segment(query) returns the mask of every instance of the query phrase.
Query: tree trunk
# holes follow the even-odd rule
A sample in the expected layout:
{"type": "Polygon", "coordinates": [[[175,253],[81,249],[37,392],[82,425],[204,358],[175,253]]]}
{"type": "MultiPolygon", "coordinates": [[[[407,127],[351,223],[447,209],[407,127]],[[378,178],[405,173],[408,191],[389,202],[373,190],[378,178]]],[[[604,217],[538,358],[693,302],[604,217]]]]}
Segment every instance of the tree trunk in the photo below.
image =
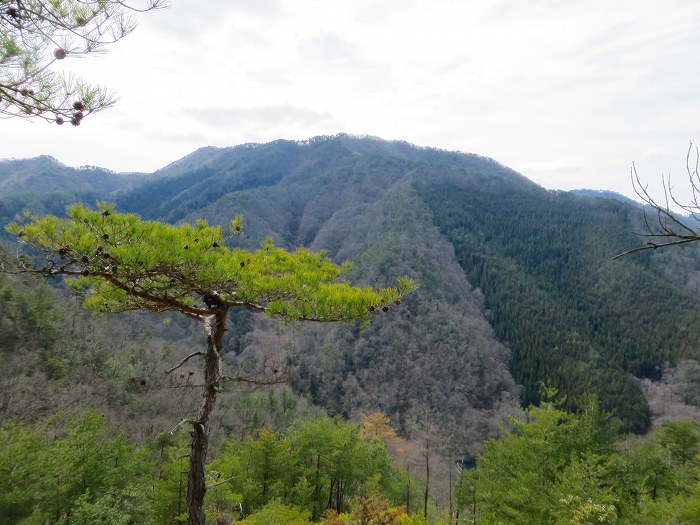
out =
{"type": "Polygon", "coordinates": [[[450,521],[452,520],[454,511],[453,502],[453,495],[452,474],[452,470],[453,466],[451,463],[449,471],[449,515],[450,521]]]}
{"type": "Polygon", "coordinates": [[[411,494],[411,483],[410,470],[410,466],[407,461],[406,466],[407,477],[406,500],[406,511],[410,516],[411,506],[410,507],[411,500],[410,502],[411,494]]]}
{"type": "Polygon", "coordinates": [[[187,490],[188,525],[205,525],[204,499],[206,491],[205,466],[207,457],[208,445],[209,417],[213,410],[220,386],[221,376],[221,363],[220,352],[225,331],[226,311],[221,310],[205,320],[205,330],[207,334],[207,349],[204,356],[205,368],[205,389],[203,395],[203,401],[198,413],[197,418],[192,424],[192,436],[187,490]]]}
{"type": "Polygon", "coordinates": [[[317,454],[316,469],[315,479],[314,498],[314,509],[312,519],[316,520],[320,517],[324,509],[322,507],[323,503],[320,500],[321,496],[320,475],[320,454],[317,454]]]}
{"type": "Polygon", "coordinates": [[[429,454],[426,450],[425,456],[426,462],[425,467],[426,465],[426,480],[424,492],[424,517],[427,522],[428,512],[429,486],[430,480],[430,471],[429,458],[429,454]]]}

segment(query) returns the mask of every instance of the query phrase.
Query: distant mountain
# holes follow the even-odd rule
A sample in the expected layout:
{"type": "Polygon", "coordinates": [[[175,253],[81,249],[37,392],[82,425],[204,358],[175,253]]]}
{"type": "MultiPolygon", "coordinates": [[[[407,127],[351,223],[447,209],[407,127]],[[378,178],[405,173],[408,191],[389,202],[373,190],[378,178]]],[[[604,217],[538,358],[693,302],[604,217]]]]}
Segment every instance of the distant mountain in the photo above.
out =
{"type": "MultiPolygon", "coordinates": [[[[16,214],[27,208],[38,213],[62,213],[68,204],[78,201],[91,202],[130,188],[137,179],[127,174],[119,174],[97,167],[72,168],[64,165],[51,156],[42,156],[32,159],[0,160],[0,223],[5,224],[13,219],[16,214]]],[[[0,238],[7,238],[2,230],[0,238]]]]}
{"type": "Polygon", "coordinates": [[[300,142],[282,141],[225,148],[204,148],[154,173],[121,175],[100,171],[71,170],[48,158],[0,163],[0,181],[14,181],[0,195],[2,220],[25,208],[51,213],[68,198],[114,200],[121,210],[137,212],[146,218],[178,222],[202,218],[225,225],[237,212],[245,215],[244,246],[254,246],[270,234],[280,246],[325,249],[335,261],[354,260],[353,282],[384,286],[403,274],[413,277],[422,288],[389,314],[377,317],[369,328],[350,326],[307,326],[288,330],[268,320],[236,312],[227,359],[247,358],[273,347],[285,349],[298,372],[293,386],[330,410],[348,415],[379,409],[385,411],[406,435],[420,431],[427,418],[435,421],[464,451],[496,429],[499,414],[512,411],[517,402],[537,403],[541,381],[559,388],[573,408],[585,393],[598,394],[603,406],[619,417],[625,430],[644,432],[650,423],[650,412],[634,377],[658,378],[663,364],[683,357],[698,358],[700,326],[700,299],[668,270],[676,263],[642,253],[612,262],[612,256],[638,244],[639,207],[623,200],[544,190],[518,173],[484,157],[343,134],[300,142]],[[34,174],[57,188],[34,184],[31,196],[26,182],[34,174]]]}
{"type": "Polygon", "coordinates": [[[591,197],[605,199],[610,199],[641,207],[643,204],[637,201],[617,192],[606,190],[580,189],[570,190],[570,193],[581,196],[591,197]]]}

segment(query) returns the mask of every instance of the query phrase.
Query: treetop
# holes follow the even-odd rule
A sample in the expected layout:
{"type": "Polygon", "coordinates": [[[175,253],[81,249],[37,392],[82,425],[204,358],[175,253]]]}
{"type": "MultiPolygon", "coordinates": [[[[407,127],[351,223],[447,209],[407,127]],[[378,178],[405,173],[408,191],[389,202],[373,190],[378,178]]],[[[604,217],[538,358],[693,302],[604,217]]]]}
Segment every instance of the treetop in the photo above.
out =
{"type": "Polygon", "coordinates": [[[275,246],[271,238],[265,239],[257,251],[228,247],[226,243],[241,230],[241,217],[232,220],[230,235],[201,219],[194,224],[172,225],[160,222],[143,220],[136,214],[116,212],[113,204],[99,202],[94,210],[79,204],[68,206],[66,219],[52,215],[37,217],[28,214],[25,220],[7,225],[6,230],[17,235],[20,241],[38,250],[44,258],[43,268],[20,265],[19,271],[64,276],[71,287],[86,294],[85,305],[99,312],[116,312],[132,310],[175,311],[200,319],[222,308],[243,307],[281,317],[289,322],[298,320],[343,321],[366,319],[371,312],[386,310],[392,302],[399,303],[404,295],[416,288],[409,278],[399,278],[397,286],[375,290],[370,287],[356,287],[340,279],[351,264],[336,265],[322,253],[313,253],[301,247],[291,252],[275,246]]]}

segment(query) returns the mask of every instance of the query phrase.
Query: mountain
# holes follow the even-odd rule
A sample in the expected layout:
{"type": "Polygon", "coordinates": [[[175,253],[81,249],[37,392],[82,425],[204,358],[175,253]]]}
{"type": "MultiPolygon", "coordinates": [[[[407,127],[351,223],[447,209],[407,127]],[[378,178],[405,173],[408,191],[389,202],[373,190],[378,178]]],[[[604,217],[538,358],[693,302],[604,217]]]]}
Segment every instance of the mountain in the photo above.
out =
{"type": "MultiPolygon", "coordinates": [[[[0,223],[5,224],[14,219],[15,215],[26,209],[41,213],[62,213],[68,204],[79,201],[90,202],[129,188],[137,179],[126,174],[119,174],[97,167],[70,168],[49,155],[30,159],[0,160],[0,223]]],[[[2,231],[0,238],[7,238],[2,231]]]]}
{"type": "Polygon", "coordinates": [[[350,415],[383,409],[404,434],[418,436],[428,423],[436,424],[461,452],[470,453],[485,436],[496,432],[500,414],[514,412],[517,402],[538,403],[541,382],[557,387],[574,409],[585,394],[597,394],[603,407],[619,418],[624,430],[644,432],[650,425],[650,411],[635,378],[659,379],[663,366],[681,359],[698,359],[700,324],[700,301],[677,275],[675,258],[643,253],[613,261],[612,256],[639,244],[640,212],[637,206],[621,201],[546,190],[489,158],[364,137],[341,135],[297,142],[284,140],[226,148],[204,148],[152,174],[117,175],[101,170],[72,170],[49,158],[0,163],[0,184],[9,181],[0,198],[3,220],[28,207],[37,212],[57,212],[59,190],[68,198],[116,201],[119,210],[136,212],[147,218],[174,222],[201,219],[226,225],[234,214],[242,213],[246,220],[241,245],[253,248],[269,235],[281,246],[323,249],[337,262],[349,259],[356,263],[348,276],[354,283],[385,286],[404,274],[416,279],[421,288],[387,315],[377,316],[370,326],[319,326],[281,327],[277,323],[242,312],[236,312],[226,358],[231,363],[281,348],[297,371],[292,386],[332,412],[350,415]],[[34,171],[56,187],[35,186],[34,171]]]}
{"type": "Polygon", "coordinates": [[[604,190],[580,189],[571,190],[570,193],[581,196],[586,196],[596,198],[616,200],[636,206],[642,206],[641,203],[614,191],[604,190]]]}

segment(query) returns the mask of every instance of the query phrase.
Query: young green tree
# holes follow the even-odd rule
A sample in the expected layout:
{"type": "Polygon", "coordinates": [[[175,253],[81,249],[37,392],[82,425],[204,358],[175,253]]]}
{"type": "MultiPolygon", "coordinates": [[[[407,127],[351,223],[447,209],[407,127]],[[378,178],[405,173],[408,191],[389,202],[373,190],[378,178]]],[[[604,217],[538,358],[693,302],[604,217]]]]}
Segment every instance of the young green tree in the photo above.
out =
{"type": "Polygon", "coordinates": [[[107,426],[104,415],[87,412],[62,423],[60,418],[55,418],[59,431],[57,436],[52,436],[56,429],[46,428],[34,428],[13,424],[0,425],[0,522],[6,525],[33,523],[52,524],[63,523],[117,525],[146,522],[148,518],[148,482],[155,463],[148,456],[147,450],[127,443],[123,436],[114,436],[115,429],[107,426]]]}
{"type": "Polygon", "coordinates": [[[700,449],[700,429],[697,423],[693,420],[685,420],[681,421],[668,421],[663,423],[660,430],[660,444],[669,451],[673,460],[677,463],[683,465],[693,460],[700,449]]]}
{"type": "Polygon", "coordinates": [[[605,423],[605,416],[599,410],[596,404],[591,401],[585,410],[578,414],[571,414],[558,409],[551,403],[544,403],[542,407],[531,407],[526,410],[528,421],[511,419],[512,429],[501,439],[487,441],[484,446],[484,453],[477,461],[475,502],[467,502],[476,504],[480,522],[492,524],[503,523],[513,524],[558,523],[555,516],[563,515],[570,519],[578,515],[608,518],[610,508],[596,506],[609,504],[608,499],[592,501],[595,505],[589,506],[587,490],[594,486],[600,475],[597,459],[611,452],[616,435],[605,423]]]}
{"type": "MultiPolygon", "coordinates": [[[[255,431],[252,435],[242,441],[235,437],[225,440],[220,456],[209,465],[209,471],[215,471],[219,476],[230,480],[231,488],[241,492],[241,496],[236,503],[240,503],[244,512],[248,514],[261,508],[275,498],[284,498],[294,485],[296,473],[296,459],[288,439],[267,427],[255,431]]],[[[223,484],[219,486],[225,488],[229,484],[223,484]]]]}
{"type": "MultiPolygon", "coordinates": [[[[397,478],[397,469],[393,467],[386,444],[380,438],[363,436],[357,425],[336,417],[323,416],[313,420],[297,420],[283,433],[276,432],[267,427],[257,430],[245,439],[233,436],[224,441],[219,456],[208,465],[208,474],[218,480],[213,491],[237,495],[237,499],[229,498],[229,510],[239,510],[244,516],[256,513],[268,504],[278,499],[308,512],[313,520],[318,520],[331,508],[338,514],[348,509],[349,503],[354,498],[380,493],[395,502],[402,497],[402,486],[397,478]]],[[[212,506],[210,502],[207,506],[210,513],[212,506]]]]}
{"type": "Polygon", "coordinates": [[[329,508],[335,508],[339,513],[346,498],[340,487],[346,482],[346,472],[351,471],[357,457],[356,447],[359,443],[358,435],[354,428],[339,418],[330,418],[326,416],[313,421],[297,421],[290,430],[289,436],[294,448],[298,453],[304,483],[300,484],[307,492],[299,496],[312,512],[312,518],[317,519],[329,508]]]}
{"type": "Polygon", "coordinates": [[[84,116],[110,106],[115,102],[114,97],[101,88],[88,85],[77,79],[63,76],[54,70],[55,63],[64,59],[104,51],[104,47],[121,39],[135,28],[134,11],[147,11],[163,7],[165,0],[147,0],[140,6],[119,0],[0,0],[0,115],[6,116],[43,119],[50,122],[80,124],[84,116]]]}
{"type": "MultiPolygon", "coordinates": [[[[281,318],[287,322],[306,321],[327,322],[367,320],[372,312],[388,311],[390,303],[400,303],[401,298],[416,287],[407,277],[399,279],[397,287],[377,290],[367,287],[356,287],[338,279],[350,264],[335,265],[326,256],[301,249],[291,252],[275,247],[271,239],[265,240],[256,252],[225,246],[224,231],[218,226],[209,226],[205,220],[175,226],[153,221],[144,221],[138,215],[117,213],[110,203],[98,203],[96,211],[77,203],[69,207],[66,219],[54,216],[28,217],[24,224],[12,223],[6,229],[43,255],[43,264],[37,267],[18,260],[18,271],[42,274],[46,276],[66,276],[70,287],[86,293],[85,306],[99,312],[120,312],[142,310],[157,312],[177,312],[202,323],[207,337],[207,348],[192,353],[168,371],[173,371],[196,356],[203,360],[203,402],[196,417],[182,421],[192,426],[192,435],[187,495],[189,525],[205,524],[203,501],[206,489],[204,468],[207,454],[209,420],[219,392],[227,381],[254,381],[255,378],[226,375],[222,369],[221,355],[229,311],[234,308],[243,308],[281,318]]],[[[235,218],[231,223],[233,233],[241,230],[241,218],[235,218]]],[[[273,376],[262,380],[272,382],[278,380],[273,376]]]]}
{"type": "Polygon", "coordinates": [[[37,480],[41,477],[40,471],[43,466],[46,446],[45,442],[39,434],[24,426],[10,423],[0,425],[0,515],[6,523],[13,524],[30,515],[33,508],[42,500],[36,488],[37,480]]]}
{"type": "Polygon", "coordinates": [[[283,504],[280,500],[273,500],[260,510],[252,514],[242,521],[238,522],[241,525],[311,525],[310,517],[309,513],[296,507],[283,504]]]}
{"type": "MultiPolygon", "coordinates": [[[[159,465],[158,472],[151,495],[151,506],[154,517],[150,525],[168,525],[184,523],[184,516],[186,512],[186,492],[187,480],[186,476],[188,467],[187,455],[182,453],[187,450],[186,443],[181,447],[176,445],[168,448],[166,457],[161,456],[162,463],[159,465]]],[[[220,492],[218,486],[215,492],[220,492]]]]}

